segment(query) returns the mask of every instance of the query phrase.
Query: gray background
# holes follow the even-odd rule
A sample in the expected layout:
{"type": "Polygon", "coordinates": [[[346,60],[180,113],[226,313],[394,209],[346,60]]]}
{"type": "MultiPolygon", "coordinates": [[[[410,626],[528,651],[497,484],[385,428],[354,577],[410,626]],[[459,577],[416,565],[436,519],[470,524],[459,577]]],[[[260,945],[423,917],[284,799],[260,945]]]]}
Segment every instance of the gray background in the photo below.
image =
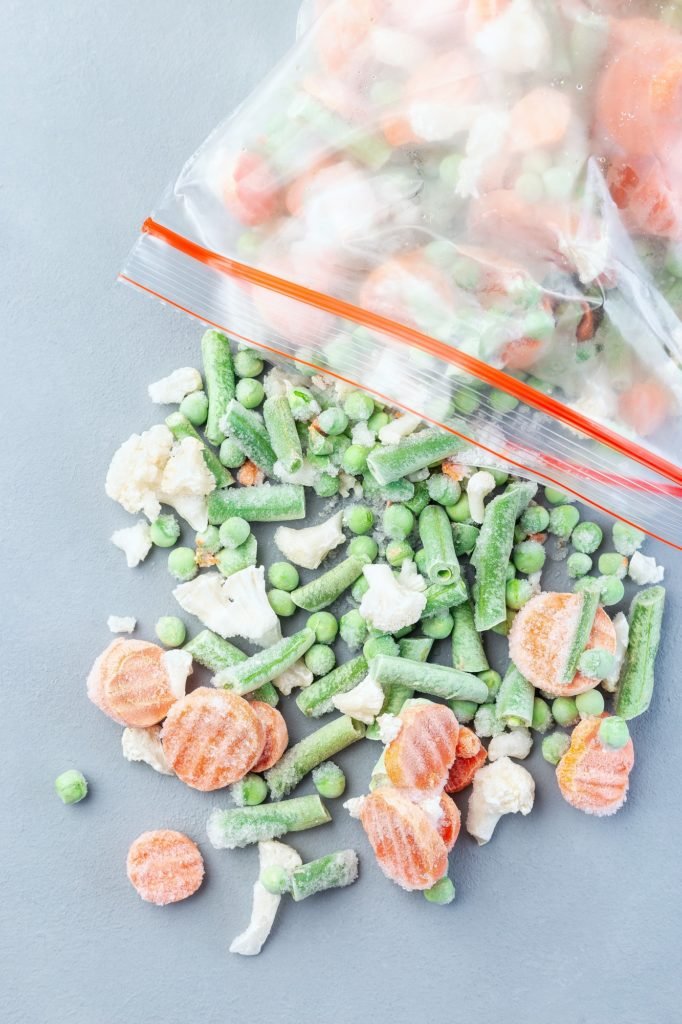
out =
{"type": "MultiPolygon", "coordinates": [[[[650,542],[646,550],[667,562],[670,597],[655,706],[633,729],[638,754],[630,798],[621,814],[601,822],[581,815],[560,801],[548,764],[532,758],[539,794],[531,817],[505,819],[491,844],[480,851],[464,836],[450,859],[459,897],[449,909],[434,908],[383,880],[358,829],[337,806],[334,824],[294,839],[305,858],[348,844],[360,849],[363,876],[354,888],[283,908],[270,944],[256,960],[230,956],[227,945],[248,920],[256,851],[216,852],[203,839],[207,810],[227,798],[201,794],[121,758],[119,730],[84,699],[84,680],[91,660],[109,641],[107,614],[134,614],[149,638],[157,615],[171,611],[170,581],[159,553],[133,573],[107,539],[127,516],[104,497],[103,478],[112,451],[123,438],[159,418],[146,397],[146,383],[196,359],[199,327],[113,282],[140,223],[169,179],[220,118],[250,91],[293,39],[297,0],[119,0],[115,4],[80,0],[4,0],[0,36],[0,203],[4,256],[0,285],[4,348],[2,509],[3,513],[1,752],[3,771],[0,873],[2,879],[0,1020],[14,1024],[108,1024],[112,1022],[330,1022],[485,1021],[620,1024],[679,1021],[680,847],[679,557],[650,542]],[[125,879],[124,862],[129,843],[142,830],[164,826],[181,828],[200,840],[208,877],[197,897],[164,910],[140,902],[125,879]],[[52,792],[52,778],[69,766],[79,766],[92,781],[88,801],[65,809],[52,792]]],[[[363,791],[377,747],[367,743],[339,758],[349,773],[349,793],[363,791]]],[[[295,735],[302,724],[290,713],[295,735]]]]}

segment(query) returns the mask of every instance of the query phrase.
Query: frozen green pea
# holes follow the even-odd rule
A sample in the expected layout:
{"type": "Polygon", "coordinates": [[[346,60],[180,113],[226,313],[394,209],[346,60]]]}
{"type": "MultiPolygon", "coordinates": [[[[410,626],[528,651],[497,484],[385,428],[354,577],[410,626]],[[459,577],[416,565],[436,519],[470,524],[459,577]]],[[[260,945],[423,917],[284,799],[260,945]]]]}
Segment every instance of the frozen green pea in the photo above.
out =
{"type": "Polygon", "coordinates": [[[390,635],[384,635],[382,636],[370,637],[365,643],[363,647],[363,654],[367,662],[380,655],[398,656],[401,652],[397,643],[390,635]]]}
{"type": "Polygon", "coordinates": [[[598,569],[600,574],[607,576],[612,575],[620,579],[624,578],[627,572],[628,564],[628,559],[624,556],[616,552],[606,552],[599,556],[598,563],[598,569]]]}
{"type": "Polygon", "coordinates": [[[238,516],[228,517],[221,525],[219,529],[219,538],[222,546],[231,550],[238,548],[247,541],[251,532],[250,524],[244,519],[238,516]]]}
{"type": "Polygon", "coordinates": [[[615,665],[615,660],[614,655],[604,649],[594,648],[590,648],[585,650],[581,656],[578,664],[580,673],[589,678],[600,680],[606,679],[613,672],[615,665]]]}
{"type": "Polygon", "coordinates": [[[576,500],[569,495],[562,491],[551,487],[544,487],[544,494],[546,499],[550,504],[555,505],[570,503],[576,500]]]}
{"type": "Polygon", "coordinates": [[[232,784],[229,788],[230,794],[237,807],[256,806],[262,804],[266,799],[268,792],[267,785],[264,779],[259,775],[253,773],[249,773],[240,780],[232,784]]]}
{"type": "Polygon", "coordinates": [[[577,508],[572,505],[565,504],[555,506],[550,513],[549,524],[548,529],[551,534],[563,539],[570,537],[578,523],[580,518],[580,514],[577,508]]]}
{"type": "Polygon", "coordinates": [[[452,506],[446,506],[446,511],[448,516],[453,522],[460,523],[466,523],[471,520],[468,497],[466,493],[462,493],[459,499],[452,506]]]}
{"type": "Polygon", "coordinates": [[[553,720],[550,708],[546,701],[539,697],[535,697],[533,703],[533,709],[531,725],[532,729],[541,733],[545,733],[553,724],[553,720]]]}
{"type": "Polygon", "coordinates": [[[150,537],[154,545],[164,548],[172,547],[177,541],[180,535],[180,526],[174,515],[170,514],[162,514],[153,521],[150,527],[150,537]]]}
{"type": "Polygon", "coordinates": [[[595,552],[602,542],[603,536],[603,532],[600,526],[596,523],[588,521],[578,523],[571,535],[571,543],[576,551],[588,554],[595,552]]]}
{"type": "Polygon", "coordinates": [[[576,703],[575,698],[571,697],[558,697],[553,700],[551,709],[553,717],[558,725],[566,727],[574,725],[579,719],[579,715],[576,703]]]}
{"type": "Polygon", "coordinates": [[[156,621],[155,630],[157,637],[162,644],[167,647],[172,648],[180,647],[185,642],[186,636],[186,628],[183,622],[178,617],[172,616],[162,616],[156,621]]]}
{"type": "Polygon", "coordinates": [[[195,541],[197,552],[202,552],[214,555],[220,550],[221,545],[218,528],[210,524],[205,530],[196,534],[195,541]]]}
{"type": "Polygon", "coordinates": [[[374,400],[364,392],[356,391],[349,394],[346,398],[343,405],[343,410],[349,420],[355,422],[369,420],[374,412],[374,400]]]}
{"type": "Polygon", "coordinates": [[[507,607],[506,617],[502,622],[498,623],[491,627],[490,626],[492,632],[498,635],[507,636],[513,624],[517,612],[509,607],[507,607]]]}
{"type": "Polygon", "coordinates": [[[319,677],[327,675],[334,667],[336,663],[336,658],[333,650],[330,646],[316,642],[305,654],[304,659],[306,666],[315,676],[319,677]]]}
{"type": "Polygon", "coordinates": [[[187,547],[179,547],[171,551],[168,557],[168,570],[173,577],[183,582],[187,582],[193,579],[197,574],[197,567],[194,550],[187,547]]]}
{"type": "Polygon", "coordinates": [[[60,774],[56,779],[54,785],[56,793],[65,805],[73,804],[81,801],[87,795],[88,789],[88,784],[84,775],[79,771],[75,769],[70,769],[60,774]]]}
{"type": "Polygon", "coordinates": [[[592,568],[593,563],[591,557],[587,554],[580,552],[574,552],[566,559],[566,567],[568,576],[573,579],[577,579],[586,576],[592,568]]]}
{"type": "Polygon", "coordinates": [[[319,430],[327,435],[338,435],[343,433],[348,427],[348,417],[341,408],[332,406],[322,411],[317,417],[316,424],[319,430]]]}
{"type": "Polygon", "coordinates": [[[307,444],[308,455],[313,454],[319,456],[326,455],[330,455],[333,450],[332,439],[311,426],[308,431],[307,444]]]}
{"type": "Polygon", "coordinates": [[[198,427],[202,426],[206,423],[208,416],[209,403],[207,395],[202,391],[196,391],[186,396],[179,405],[179,412],[186,417],[193,426],[198,427]]]}
{"type": "Polygon", "coordinates": [[[236,548],[221,548],[216,557],[216,565],[220,573],[227,577],[248,567],[256,565],[257,555],[257,542],[254,535],[250,534],[246,541],[236,548]]]}
{"type": "MultiPolygon", "coordinates": [[[[369,584],[365,577],[361,576],[353,585],[351,589],[351,598],[359,604],[369,588],[369,584]]],[[[354,554],[350,550],[350,544],[349,547],[349,554],[354,554]]]]}
{"type": "Polygon", "coordinates": [[[453,407],[456,412],[464,416],[468,416],[473,414],[477,410],[481,403],[481,397],[476,391],[470,388],[460,387],[455,394],[453,398],[453,407]]]}
{"type": "Polygon", "coordinates": [[[541,749],[543,758],[552,765],[557,765],[568,750],[570,746],[570,738],[565,734],[557,731],[543,738],[541,749]]]}
{"type": "Polygon", "coordinates": [[[415,521],[413,513],[403,505],[399,504],[395,504],[388,507],[385,511],[383,517],[383,527],[384,531],[389,538],[396,540],[405,540],[413,530],[415,521]]]}
{"type": "Polygon", "coordinates": [[[610,607],[619,603],[624,598],[624,585],[621,579],[616,576],[601,576],[597,578],[600,588],[600,595],[601,603],[606,607],[610,607]]]}
{"type": "Polygon", "coordinates": [[[280,896],[290,891],[291,885],[291,877],[289,872],[279,864],[272,864],[263,869],[259,877],[259,882],[268,893],[280,896]]]}
{"type": "Polygon", "coordinates": [[[442,472],[429,477],[427,481],[427,491],[431,500],[439,504],[446,506],[454,505],[458,501],[461,494],[460,483],[442,472]]]}
{"type": "Polygon", "coordinates": [[[372,528],[374,524],[374,515],[372,511],[368,506],[362,505],[354,505],[344,511],[344,524],[354,535],[363,535],[368,533],[372,528]]]}
{"type": "Polygon", "coordinates": [[[360,612],[356,609],[351,609],[341,617],[339,625],[339,631],[342,639],[352,651],[359,649],[365,643],[368,633],[368,627],[360,612]]]}
{"type": "Polygon", "coordinates": [[[356,476],[364,473],[367,468],[367,458],[371,450],[369,447],[355,444],[350,444],[348,448],[344,451],[341,465],[345,472],[351,475],[356,476]]]}
{"type": "Polygon", "coordinates": [[[503,414],[513,411],[519,404],[519,399],[498,389],[495,389],[490,392],[488,400],[492,409],[496,412],[503,414]]]}
{"type": "Polygon", "coordinates": [[[317,495],[324,498],[332,496],[339,492],[339,482],[338,477],[322,471],[314,485],[314,489],[317,495]]]}
{"type": "Polygon", "coordinates": [[[527,532],[522,528],[518,522],[514,526],[513,540],[515,544],[520,543],[528,538],[527,532]]]}
{"type": "Polygon", "coordinates": [[[455,552],[457,556],[465,555],[470,555],[474,550],[480,531],[475,525],[463,523],[452,523],[452,529],[455,552]]]}
{"type": "Polygon", "coordinates": [[[378,556],[378,546],[376,542],[372,537],[366,536],[356,536],[348,543],[348,554],[359,557],[365,557],[373,562],[378,556]]]}
{"type": "Polygon", "coordinates": [[[514,610],[522,608],[530,599],[533,595],[533,590],[531,585],[527,579],[511,579],[506,583],[505,592],[505,596],[507,607],[514,610]]]}
{"type": "Polygon", "coordinates": [[[641,547],[645,539],[645,534],[641,531],[630,525],[622,522],[617,522],[613,524],[612,532],[613,542],[616,552],[624,556],[630,557],[641,547]]]}
{"type": "Polygon", "coordinates": [[[543,568],[546,558],[546,554],[544,546],[536,540],[525,540],[513,547],[512,556],[513,564],[518,571],[528,575],[539,571],[543,568]]]}
{"type": "Polygon", "coordinates": [[[453,699],[448,701],[448,705],[455,715],[460,724],[465,724],[471,722],[474,718],[479,707],[475,702],[470,701],[453,699]]]}
{"type": "Polygon", "coordinates": [[[267,574],[269,583],[275,588],[284,591],[290,592],[296,589],[299,585],[300,579],[298,571],[294,566],[287,562],[281,561],[273,563],[269,568],[267,574]]]}
{"type": "Polygon", "coordinates": [[[332,445],[332,451],[330,455],[332,465],[342,467],[345,452],[351,445],[350,439],[345,435],[338,435],[330,438],[332,445]]]}
{"type": "Polygon", "coordinates": [[[233,440],[227,438],[220,444],[219,455],[219,459],[222,465],[228,468],[236,469],[242,466],[246,459],[246,456],[233,440]]]}
{"type": "Polygon", "coordinates": [[[377,433],[390,422],[390,417],[383,411],[377,411],[370,416],[367,422],[368,428],[374,432],[377,433]]]}
{"type": "Polygon", "coordinates": [[[604,710],[605,703],[604,698],[600,691],[596,689],[593,689],[577,695],[575,699],[576,705],[580,718],[599,716],[604,710]]]}
{"type": "Polygon", "coordinates": [[[515,578],[517,574],[515,566],[513,562],[509,562],[506,567],[505,576],[506,583],[507,582],[515,578]]]}
{"type": "Polygon", "coordinates": [[[282,617],[289,617],[295,614],[297,609],[288,591],[275,588],[268,591],[267,596],[270,605],[277,616],[282,617]]]}
{"type": "Polygon", "coordinates": [[[447,905],[453,902],[456,895],[454,883],[448,877],[444,877],[437,882],[432,886],[424,891],[424,897],[429,902],[438,905],[447,905]]]}
{"type": "Polygon", "coordinates": [[[414,492],[412,496],[403,501],[403,504],[417,517],[429,503],[430,500],[426,481],[417,481],[414,485],[414,492]]]}
{"type": "Polygon", "coordinates": [[[618,716],[609,716],[601,721],[599,729],[599,738],[603,745],[613,749],[620,749],[628,743],[630,737],[628,727],[626,721],[622,718],[618,716]]]}
{"type": "Polygon", "coordinates": [[[414,556],[414,550],[406,540],[395,540],[388,543],[385,552],[386,561],[393,567],[400,567],[405,560],[413,560],[414,556]]]}
{"type": "Polygon", "coordinates": [[[490,669],[477,673],[482,682],[484,682],[488,689],[489,693],[489,700],[494,700],[499,692],[502,680],[500,675],[497,671],[490,669]]]}
{"type": "Polygon", "coordinates": [[[233,360],[234,366],[234,371],[237,377],[242,378],[253,378],[259,376],[263,370],[263,361],[253,349],[245,348],[236,353],[233,360]]]}
{"type": "Polygon", "coordinates": [[[421,575],[425,575],[426,571],[427,553],[422,547],[414,553],[414,560],[418,571],[421,575]]]}
{"type": "Polygon", "coordinates": [[[519,520],[519,524],[522,530],[527,534],[535,534],[544,532],[547,528],[549,523],[549,513],[546,508],[540,505],[533,505],[525,509],[519,520]]]}
{"type": "Polygon", "coordinates": [[[316,789],[321,796],[327,799],[335,799],[343,795],[346,787],[346,778],[344,773],[340,767],[335,763],[331,761],[325,761],[312,771],[312,780],[316,789]]]}
{"type": "Polygon", "coordinates": [[[287,395],[287,399],[293,416],[296,421],[304,423],[314,418],[319,410],[319,406],[312,393],[307,389],[302,387],[298,387],[291,390],[287,395]]]}
{"type": "Polygon", "coordinates": [[[260,405],[263,401],[265,396],[263,385],[257,380],[250,378],[244,378],[239,380],[236,386],[236,398],[246,409],[254,409],[260,405]]]}
{"type": "Polygon", "coordinates": [[[320,611],[311,615],[306,624],[307,628],[312,629],[315,634],[317,643],[320,644],[332,644],[336,638],[338,631],[338,624],[334,615],[327,611],[320,611]]]}
{"type": "Polygon", "coordinates": [[[454,620],[451,614],[447,610],[439,613],[422,620],[420,625],[420,629],[424,636],[434,639],[443,639],[449,636],[452,632],[454,620]]]}

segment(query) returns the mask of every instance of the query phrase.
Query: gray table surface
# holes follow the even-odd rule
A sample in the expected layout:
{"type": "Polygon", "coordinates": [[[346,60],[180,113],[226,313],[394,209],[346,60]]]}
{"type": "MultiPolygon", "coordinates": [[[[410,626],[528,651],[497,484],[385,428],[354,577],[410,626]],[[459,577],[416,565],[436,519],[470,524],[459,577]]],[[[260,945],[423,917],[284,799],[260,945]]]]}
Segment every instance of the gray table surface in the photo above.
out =
{"type": "MultiPolygon", "coordinates": [[[[504,1021],[508,1024],[670,1024],[679,1020],[680,805],[679,558],[652,542],[646,549],[667,563],[670,595],[655,707],[632,728],[638,752],[628,804],[617,817],[601,821],[582,816],[559,800],[550,767],[535,754],[531,763],[539,788],[532,816],[505,819],[491,844],[480,851],[464,836],[451,857],[458,902],[440,910],[388,883],[380,874],[357,827],[338,807],[334,824],[294,839],[305,858],[348,844],[359,847],[362,879],[351,889],[283,907],[270,943],[256,960],[230,956],[228,943],[248,920],[257,851],[214,852],[203,837],[207,810],[226,797],[201,794],[121,758],[119,730],[84,699],[84,678],[95,655],[110,639],[105,623],[109,613],[137,615],[142,635],[151,636],[156,616],[171,611],[170,587],[162,556],[131,573],[107,538],[127,517],[103,495],[103,477],[111,452],[123,438],[159,418],[146,397],[146,384],[178,365],[197,362],[198,326],[113,282],[137,229],[169,178],[220,118],[250,91],[293,39],[297,0],[125,0],[100,4],[78,0],[5,0],[0,38],[1,94],[0,210],[4,251],[0,288],[3,349],[3,663],[0,719],[3,783],[1,805],[0,1018],[9,1024],[113,1024],[117,1022],[311,1022],[504,1021]],[[164,910],[140,902],[124,877],[125,850],[139,831],[166,826],[185,830],[201,842],[208,879],[196,897],[164,910]],[[92,783],[87,802],[65,809],[53,794],[52,779],[68,766],[80,766],[92,783]]],[[[363,791],[377,747],[368,743],[341,756],[352,794],[363,791]]],[[[304,727],[290,709],[294,736],[304,727]]]]}

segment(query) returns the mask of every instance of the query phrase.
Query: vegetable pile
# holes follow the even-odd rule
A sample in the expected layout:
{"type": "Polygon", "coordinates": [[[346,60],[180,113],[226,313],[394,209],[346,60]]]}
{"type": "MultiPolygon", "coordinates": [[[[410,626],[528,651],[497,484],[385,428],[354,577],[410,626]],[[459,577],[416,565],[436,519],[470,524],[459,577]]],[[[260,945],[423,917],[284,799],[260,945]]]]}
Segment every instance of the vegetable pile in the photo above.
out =
{"type": "MultiPolygon", "coordinates": [[[[333,757],[356,742],[377,740],[382,750],[364,793],[343,804],[358,819],[383,873],[407,890],[421,890],[430,902],[446,904],[456,896],[447,861],[460,833],[460,810],[451,796],[471,787],[464,828],[481,845],[490,841],[501,815],[531,812],[536,784],[522,761],[540,734],[543,757],[555,766],[559,792],[571,806],[592,815],[611,815],[625,803],[635,753],[627,724],[650,706],[664,603],[663,569],[640,552],[645,535],[624,523],[613,523],[613,549],[601,551],[603,533],[565,495],[546,487],[541,505],[535,483],[512,478],[499,467],[464,465],[465,443],[327,378],[272,367],[265,375],[262,358],[249,348],[232,352],[226,336],[210,330],[203,337],[204,373],[186,367],[149,387],[153,401],[180,405],[163,423],[130,438],[115,452],[106,480],[107,494],[140,520],[111,537],[134,567],[154,548],[165,549],[180,616],[164,615],[156,625],[158,644],[118,635],[96,660],[88,679],[88,697],[123,730],[123,754],[202,792],[228,788],[233,804],[212,811],[206,827],[212,846],[227,850],[258,843],[261,857],[251,923],[230,949],[241,954],[259,953],[285,893],[297,901],[327,888],[350,885],[357,877],[357,853],[337,850],[307,865],[281,837],[331,820],[325,802],[343,796],[347,781],[333,757]],[[286,722],[276,705],[294,690],[297,708],[307,718],[327,720],[290,747],[286,722]],[[565,559],[573,593],[544,592],[541,578],[546,558],[565,559]],[[252,523],[278,523],[273,540],[283,559],[264,567],[252,523]],[[508,638],[509,660],[503,676],[490,666],[485,644],[491,632],[508,638]],[[327,500],[320,522],[306,523],[306,489],[327,500]],[[620,609],[626,576],[647,587],[635,594],[627,618],[620,609]],[[185,690],[195,664],[212,672],[212,685],[185,690]],[[310,613],[303,628],[287,635],[286,620],[301,609],[310,613]],[[449,644],[449,665],[429,660],[438,641],[449,644]],[[192,544],[181,544],[179,516],[196,535],[192,544]],[[294,791],[311,774],[316,793],[300,796],[294,791]],[[254,645],[250,656],[232,642],[236,639],[254,645]]],[[[195,843],[179,832],[146,832],[131,845],[127,876],[142,898],[160,905],[184,899],[202,885],[203,861],[195,843]]],[[[73,771],[56,780],[63,801],[76,802],[88,792],[84,778],[73,771]]],[[[110,617],[112,631],[133,632],[133,617],[110,617]]]]}

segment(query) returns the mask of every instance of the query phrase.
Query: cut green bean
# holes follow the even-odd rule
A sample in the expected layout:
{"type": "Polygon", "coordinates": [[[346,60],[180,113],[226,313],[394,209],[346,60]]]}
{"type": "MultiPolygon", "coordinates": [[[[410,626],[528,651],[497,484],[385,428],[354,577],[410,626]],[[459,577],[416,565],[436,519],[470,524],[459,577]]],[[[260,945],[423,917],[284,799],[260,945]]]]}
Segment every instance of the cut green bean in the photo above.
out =
{"type": "Polygon", "coordinates": [[[217,446],[223,441],[224,435],[220,423],[226,412],[228,404],[235,396],[235,378],[229,339],[223,334],[214,330],[207,330],[203,336],[201,342],[205,381],[208,400],[208,415],[204,432],[209,442],[217,446]]]}
{"type": "MultiPolygon", "coordinates": [[[[387,714],[398,715],[402,709],[406,701],[412,698],[414,691],[412,686],[399,683],[384,686],[385,697],[380,714],[387,714]]],[[[421,663],[427,662],[434,641],[430,638],[413,638],[407,637],[399,640],[398,645],[401,657],[421,663]]],[[[377,721],[368,726],[366,734],[367,738],[374,740],[380,740],[380,730],[379,725],[377,721]]]]}
{"type": "Polygon", "coordinates": [[[317,578],[293,591],[291,595],[292,599],[297,606],[311,612],[316,612],[330,605],[362,575],[363,568],[369,562],[366,558],[358,556],[350,556],[317,578]]]}
{"type": "Polygon", "coordinates": [[[515,665],[511,663],[503,679],[496,700],[496,716],[509,727],[530,726],[533,720],[535,688],[518,670],[515,665]]]}
{"type": "Polygon", "coordinates": [[[310,771],[347,747],[365,736],[365,726],[347,716],[340,716],[301,740],[287,751],[272,769],[265,773],[265,777],[274,800],[280,800],[295,788],[310,771]]]}
{"type": "Polygon", "coordinates": [[[453,534],[448,516],[443,507],[439,505],[428,505],[421,513],[419,519],[419,534],[425,552],[424,561],[427,576],[432,583],[447,584],[457,580],[460,576],[460,569],[454,546],[453,534]]]}
{"type": "Polygon", "coordinates": [[[251,657],[223,669],[214,677],[213,684],[243,696],[270,682],[297,662],[315,642],[315,633],[311,630],[306,628],[291,636],[284,638],[265,650],[260,651],[251,657]]]}
{"type": "Polygon", "coordinates": [[[310,795],[273,804],[269,803],[225,810],[215,809],[208,819],[207,832],[210,843],[215,849],[232,849],[241,848],[258,842],[277,838],[287,833],[306,830],[331,822],[331,816],[318,795],[310,795]]]}
{"type": "Polygon", "coordinates": [[[662,619],[665,600],[665,589],[659,585],[639,592],[633,599],[629,614],[629,641],[616,698],[616,714],[625,720],[629,720],[643,713],[649,706],[654,688],[654,666],[659,645],[662,619]]]}
{"type": "Polygon", "coordinates": [[[418,471],[457,453],[465,446],[465,442],[455,435],[433,427],[411,435],[395,445],[378,446],[368,456],[368,465],[379,485],[385,485],[418,471]]]}
{"type": "Polygon", "coordinates": [[[579,661],[588,641],[599,605],[600,595],[600,588],[598,582],[590,580],[580,593],[581,599],[581,607],[575,633],[572,640],[562,679],[565,684],[571,682],[577,671],[579,661]]]}
{"type": "MultiPolygon", "coordinates": [[[[225,669],[247,660],[247,656],[233,644],[207,629],[202,631],[182,648],[189,653],[194,660],[204,667],[212,671],[216,675],[225,669]]],[[[254,699],[262,701],[276,707],[279,702],[279,693],[270,681],[247,695],[250,699],[254,699]]]]}
{"type": "Polygon", "coordinates": [[[179,412],[173,412],[165,420],[166,425],[171,432],[176,441],[180,441],[187,437],[198,441],[202,447],[202,453],[206,466],[215,479],[217,488],[225,488],[234,482],[232,475],[222,464],[213,451],[206,446],[194,427],[186,417],[179,412]]]}
{"type": "Polygon", "coordinates": [[[506,595],[506,572],[514,542],[514,532],[516,520],[534,496],[537,489],[536,485],[529,482],[520,482],[509,486],[505,492],[486,504],[483,523],[471,560],[476,572],[476,587],[474,591],[476,629],[481,632],[504,622],[507,614],[506,595]]]}
{"type": "Polygon", "coordinates": [[[250,522],[265,522],[299,520],[305,518],[305,498],[304,489],[301,485],[285,484],[272,485],[263,484],[255,486],[213,491],[208,497],[208,509],[209,521],[215,525],[219,525],[232,516],[239,516],[250,522]]]}
{"type": "Polygon", "coordinates": [[[453,668],[466,672],[477,673],[487,671],[490,667],[485,652],[481,635],[477,632],[474,621],[474,612],[472,602],[468,600],[455,607],[452,611],[454,622],[452,634],[452,662],[453,668]]]}
{"type": "Polygon", "coordinates": [[[361,655],[341,665],[300,692],[295,700],[302,713],[308,717],[317,718],[334,710],[333,697],[349,691],[365,678],[368,672],[368,664],[365,657],[361,655]]]}
{"type": "Polygon", "coordinates": [[[426,602],[423,613],[423,617],[429,617],[442,611],[450,609],[461,604],[467,600],[468,593],[465,580],[460,576],[455,582],[447,584],[433,584],[425,590],[426,602]]]}
{"type": "Polygon", "coordinates": [[[414,690],[447,700],[455,699],[475,701],[479,703],[488,700],[488,690],[484,683],[474,675],[440,665],[423,663],[410,659],[386,655],[378,655],[373,661],[371,667],[372,678],[381,685],[386,687],[398,684],[409,687],[414,690]]]}
{"type": "Polygon", "coordinates": [[[248,458],[260,468],[269,475],[273,474],[276,455],[270,442],[268,432],[261,418],[256,412],[247,409],[233,398],[229,403],[223,422],[229,430],[230,438],[234,440],[248,458]]]}
{"type": "Polygon", "coordinates": [[[301,469],[303,462],[303,455],[300,440],[289,402],[287,396],[277,396],[266,399],[263,408],[263,415],[271,446],[275,453],[277,459],[288,473],[294,473],[301,469]]]}
{"type": "Polygon", "coordinates": [[[297,902],[317,893],[328,889],[348,886],[357,880],[358,874],[358,858],[356,852],[351,849],[346,849],[322,857],[294,869],[290,876],[290,891],[293,898],[297,902]]]}

